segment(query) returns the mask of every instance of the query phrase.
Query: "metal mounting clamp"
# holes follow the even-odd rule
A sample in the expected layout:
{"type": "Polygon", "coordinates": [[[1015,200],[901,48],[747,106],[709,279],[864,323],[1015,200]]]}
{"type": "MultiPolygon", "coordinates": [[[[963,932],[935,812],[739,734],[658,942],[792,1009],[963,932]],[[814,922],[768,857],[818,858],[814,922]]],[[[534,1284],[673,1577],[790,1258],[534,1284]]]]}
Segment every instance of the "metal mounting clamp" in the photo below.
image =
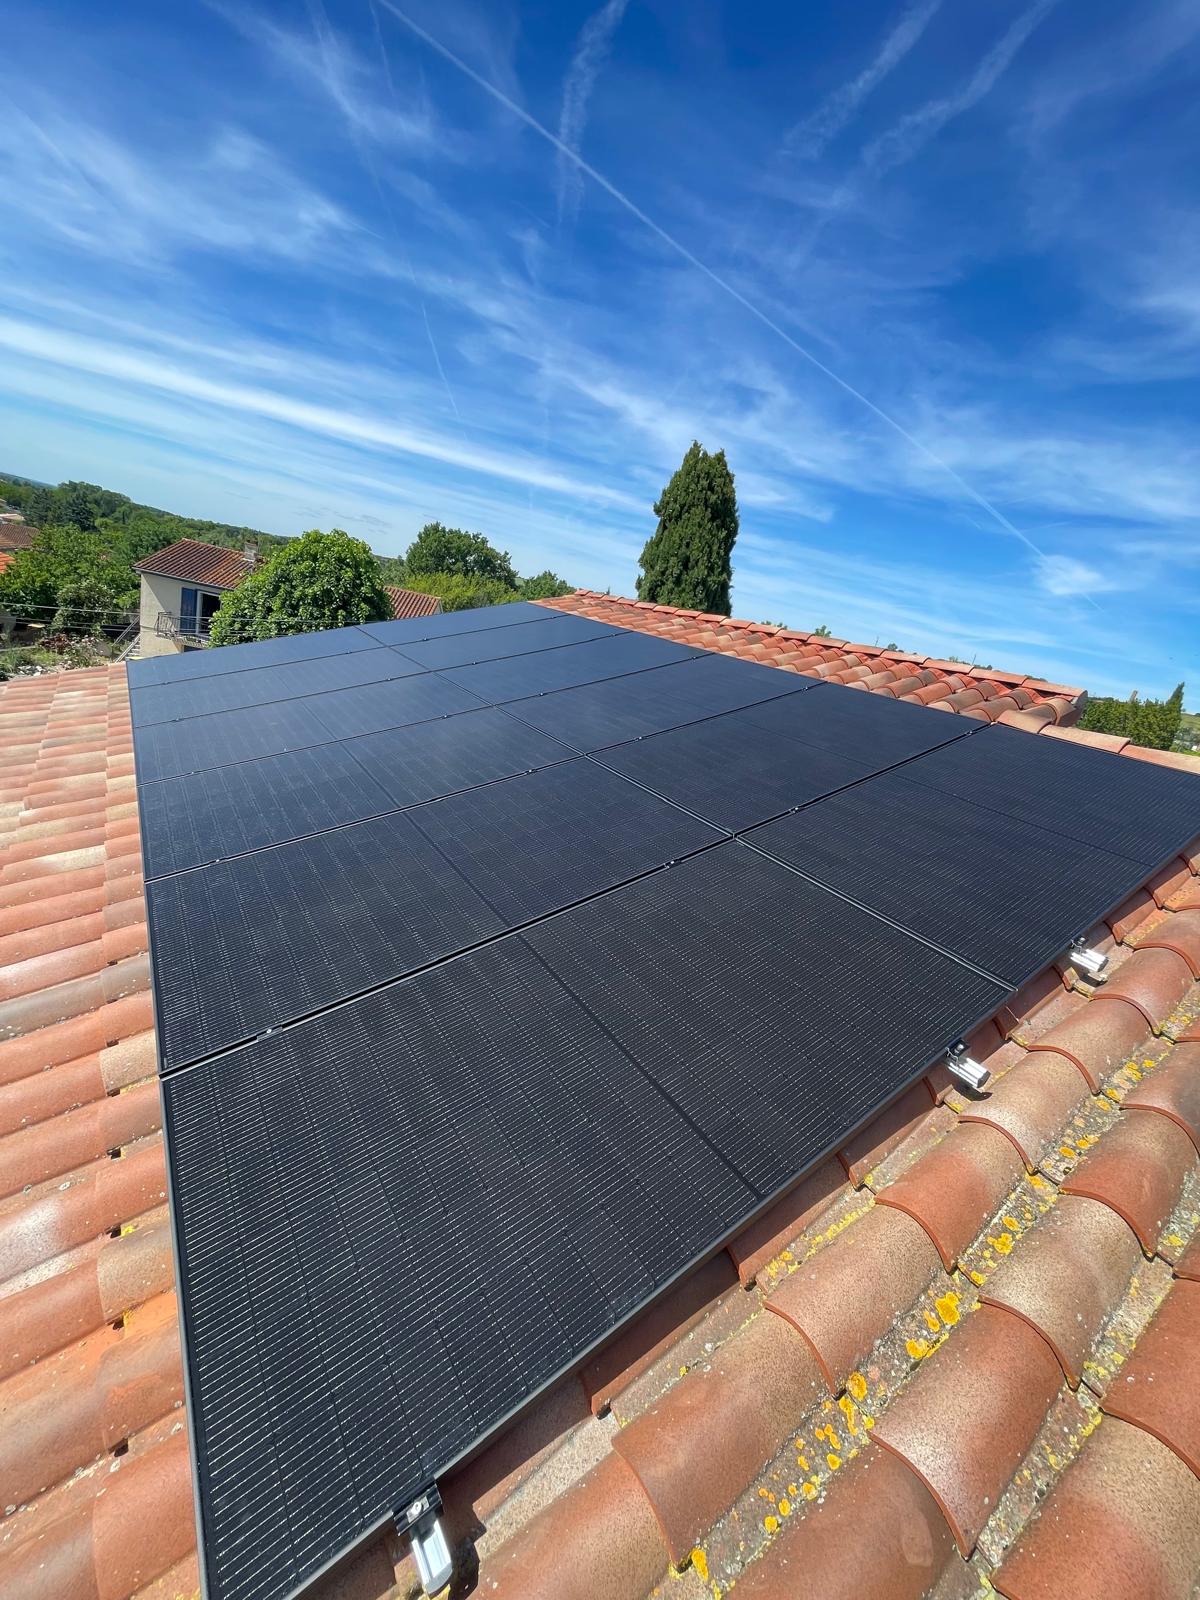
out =
{"type": "Polygon", "coordinates": [[[1096,981],[1105,981],[1109,958],[1093,947],[1088,946],[1084,937],[1080,936],[1073,940],[1070,947],[1069,956],[1071,963],[1096,981]]]}
{"type": "Polygon", "coordinates": [[[991,1078],[990,1070],[969,1055],[964,1041],[959,1040],[947,1053],[947,1066],[952,1076],[965,1086],[975,1092],[981,1091],[991,1078]]]}
{"type": "Polygon", "coordinates": [[[404,1508],[393,1513],[397,1533],[409,1536],[421,1583],[426,1595],[434,1595],[448,1584],[452,1575],[453,1565],[448,1545],[438,1514],[442,1508],[442,1500],[436,1485],[431,1485],[404,1508]]]}

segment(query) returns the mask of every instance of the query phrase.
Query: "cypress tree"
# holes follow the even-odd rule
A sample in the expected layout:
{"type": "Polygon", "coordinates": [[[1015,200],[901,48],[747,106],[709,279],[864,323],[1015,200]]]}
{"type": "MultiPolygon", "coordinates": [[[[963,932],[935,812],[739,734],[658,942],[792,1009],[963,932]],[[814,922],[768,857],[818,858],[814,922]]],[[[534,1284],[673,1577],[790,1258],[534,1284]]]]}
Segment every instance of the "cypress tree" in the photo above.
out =
{"type": "Polygon", "coordinates": [[[715,614],[730,614],[731,557],[739,523],[734,481],[723,450],[710,454],[695,440],[653,509],[659,524],[641,553],[637,592],[639,599],[715,614]]]}

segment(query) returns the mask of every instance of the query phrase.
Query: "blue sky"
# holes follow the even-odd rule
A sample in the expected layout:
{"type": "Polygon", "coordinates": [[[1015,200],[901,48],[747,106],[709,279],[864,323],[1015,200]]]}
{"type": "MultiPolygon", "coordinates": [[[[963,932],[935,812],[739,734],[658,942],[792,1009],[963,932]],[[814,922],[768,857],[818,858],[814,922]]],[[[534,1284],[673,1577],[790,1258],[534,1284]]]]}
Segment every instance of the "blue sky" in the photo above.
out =
{"type": "Polygon", "coordinates": [[[527,572],[551,566],[578,584],[632,594],[653,500],[693,437],[727,451],[739,491],[743,529],[735,554],[734,613],[995,663],[1108,692],[1166,693],[1181,676],[1200,703],[1200,216],[1200,8],[1191,0],[904,0],[741,6],[716,0],[610,0],[602,6],[494,0],[123,0],[118,6],[14,0],[4,42],[11,94],[0,122],[0,467],[46,479],[87,478],[174,510],[286,532],[337,524],[396,554],[429,518],[483,530],[527,572]]]}

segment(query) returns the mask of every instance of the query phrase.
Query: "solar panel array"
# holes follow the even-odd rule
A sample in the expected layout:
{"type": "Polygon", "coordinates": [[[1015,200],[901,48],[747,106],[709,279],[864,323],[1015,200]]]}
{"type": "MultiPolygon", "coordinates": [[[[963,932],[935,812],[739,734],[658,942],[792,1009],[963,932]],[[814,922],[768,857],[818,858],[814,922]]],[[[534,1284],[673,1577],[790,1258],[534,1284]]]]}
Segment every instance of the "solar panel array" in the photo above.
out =
{"type": "Polygon", "coordinates": [[[1200,784],[1180,774],[826,684],[530,605],[518,604],[133,662],[130,679],[159,1047],[206,1591],[222,1600],[289,1596],[409,1501],[846,1139],[1200,829],[1200,784]]]}

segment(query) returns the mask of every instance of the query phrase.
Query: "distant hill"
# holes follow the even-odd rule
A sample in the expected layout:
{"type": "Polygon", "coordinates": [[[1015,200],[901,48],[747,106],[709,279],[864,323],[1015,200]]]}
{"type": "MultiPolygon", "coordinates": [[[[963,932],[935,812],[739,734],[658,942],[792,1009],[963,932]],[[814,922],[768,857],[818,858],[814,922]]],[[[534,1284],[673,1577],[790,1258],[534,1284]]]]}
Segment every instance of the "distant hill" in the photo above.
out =
{"type": "Polygon", "coordinates": [[[36,527],[73,523],[85,531],[100,532],[119,542],[125,559],[134,562],[179,539],[195,539],[229,548],[241,548],[247,541],[257,544],[261,556],[288,542],[284,537],[255,529],[182,516],[134,501],[126,495],[84,482],[69,481],[52,487],[16,475],[0,474],[0,498],[21,511],[28,523],[36,527]]]}

